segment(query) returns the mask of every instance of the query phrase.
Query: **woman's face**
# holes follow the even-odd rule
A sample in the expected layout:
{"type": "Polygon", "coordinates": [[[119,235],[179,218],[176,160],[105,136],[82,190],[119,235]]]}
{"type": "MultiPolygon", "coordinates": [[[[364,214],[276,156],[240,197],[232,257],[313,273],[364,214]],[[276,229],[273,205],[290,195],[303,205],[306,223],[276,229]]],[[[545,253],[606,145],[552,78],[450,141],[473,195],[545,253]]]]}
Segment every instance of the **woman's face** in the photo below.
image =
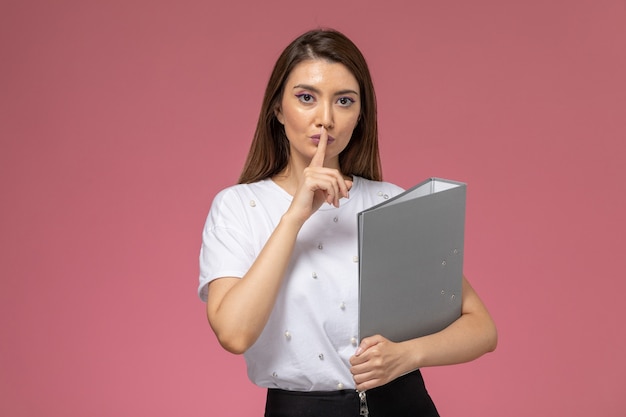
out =
{"type": "Polygon", "coordinates": [[[286,81],[280,107],[275,110],[277,119],[284,125],[286,135],[290,144],[290,157],[292,163],[301,163],[303,167],[308,165],[316,151],[321,127],[325,127],[329,135],[324,166],[339,169],[338,156],[346,147],[358,122],[361,106],[359,85],[355,77],[343,64],[330,62],[320,59],[302,61],[291,72],[286,81]]]}

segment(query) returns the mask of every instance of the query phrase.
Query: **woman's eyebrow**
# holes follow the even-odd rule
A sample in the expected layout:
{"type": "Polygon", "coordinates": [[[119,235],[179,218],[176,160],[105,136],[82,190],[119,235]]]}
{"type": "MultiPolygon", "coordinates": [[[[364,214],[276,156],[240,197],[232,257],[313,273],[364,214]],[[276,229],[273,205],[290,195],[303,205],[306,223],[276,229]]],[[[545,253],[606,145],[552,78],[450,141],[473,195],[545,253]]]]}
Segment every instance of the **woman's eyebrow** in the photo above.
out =
{"type": "MultiPolygon", "coordinates": [[[[293,89],[303,88],[301,89],[304,89],[309,90],[318,94],[320,94],[320,90],[317,88],[313,86],[305,84],[298,84],[293,87],[293,89]]],[[[334,93],[334,95],[354,94],[358,96],[358,92],[355,91],[351,89],[344,89],[346,90],[341,90],[334,93]]]]}

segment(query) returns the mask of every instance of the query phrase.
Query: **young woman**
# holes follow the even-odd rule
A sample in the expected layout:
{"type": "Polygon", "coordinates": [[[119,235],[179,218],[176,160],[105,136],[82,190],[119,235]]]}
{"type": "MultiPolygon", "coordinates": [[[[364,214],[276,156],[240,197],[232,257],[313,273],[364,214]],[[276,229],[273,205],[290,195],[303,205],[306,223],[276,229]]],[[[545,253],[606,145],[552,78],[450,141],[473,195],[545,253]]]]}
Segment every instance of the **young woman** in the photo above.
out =
{"type": "Polygon", "coordinates": [[[418,368],[467,362],[495,349],[497,336],[493,321],[474,290],[464,278],[461,318],[439,333],[395,344],[379,335],[357,340],[358,301],[357,212],[383,201],[383,197],[399,194],[403,189],[382,180],[378,148],[375,94],[368,67],[358,48],[341,33],[331,30],[312,30],[297,38],[285,49],[275,65],[266,90],[254,139],[238,185],[223,190],[215,197],[203,233],[203,243],[200,256],[200,297],[207,302],[207,318],[221,345],[230,352],[244,354],[251,381],[268,389],[265,417],[318,416],[328,417],[366,415],[391,417],[439,415],[426,390],[418,368]]]}

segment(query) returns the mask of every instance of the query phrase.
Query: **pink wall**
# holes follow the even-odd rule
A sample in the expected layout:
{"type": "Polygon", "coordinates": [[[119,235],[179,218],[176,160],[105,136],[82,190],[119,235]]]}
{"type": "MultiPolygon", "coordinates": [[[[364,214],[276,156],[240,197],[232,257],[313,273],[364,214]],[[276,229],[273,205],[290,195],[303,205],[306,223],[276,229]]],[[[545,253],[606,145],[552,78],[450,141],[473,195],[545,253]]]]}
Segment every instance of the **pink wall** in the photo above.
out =
{"type": "Polygon", "coordinates": [[[407,187],[431,175],[469,182],[466,272],[499,323],[499,350],[471,364],[425,370],[430,390],[444,416],[623,416],[626,409],[624,390],[626,327],[622,321],[625,271],[626,3],[620,0],[580,1],[386,1],[373,5],[332,0],[305,3],[290,1],[134,1],[4,1],[0,7],[0,267],[0,416],[224,416],[261,415],[264,392],[247,382],[242,358],[225,353],[216,345],[195,292],[200,232],[213,194],[236,180],[252,134],[266,79],[280,50],[301,31],[320,25],[340,28],[362,48],[370,63],[379,97],[383,164],[387,179],[407,187]]]}

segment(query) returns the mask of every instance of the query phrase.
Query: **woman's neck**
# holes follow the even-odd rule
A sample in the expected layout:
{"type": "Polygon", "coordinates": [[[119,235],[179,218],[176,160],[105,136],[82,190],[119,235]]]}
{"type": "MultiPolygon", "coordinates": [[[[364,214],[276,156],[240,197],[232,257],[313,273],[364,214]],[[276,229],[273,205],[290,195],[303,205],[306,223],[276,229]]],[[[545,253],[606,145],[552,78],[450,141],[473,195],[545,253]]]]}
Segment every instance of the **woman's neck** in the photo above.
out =
{"type": "Polygon", "coordinates": [[[303,175],[303,170],[294,169],[290,161],[285,168],[271,178],[273,181],[291,195],[294,196],[301,179],[303,175]]]}

